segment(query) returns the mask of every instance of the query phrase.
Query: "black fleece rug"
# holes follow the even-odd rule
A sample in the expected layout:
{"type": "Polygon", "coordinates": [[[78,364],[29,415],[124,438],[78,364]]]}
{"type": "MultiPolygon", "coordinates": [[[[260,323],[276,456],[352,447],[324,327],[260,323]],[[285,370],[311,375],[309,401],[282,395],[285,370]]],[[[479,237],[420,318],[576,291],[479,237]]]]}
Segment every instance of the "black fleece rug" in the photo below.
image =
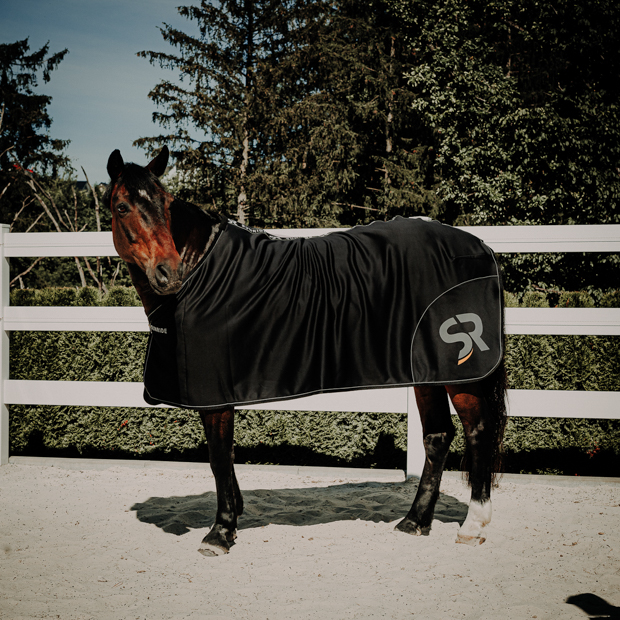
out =
{"type": "Polygon", "coordinates": [[[228,220],[210,251],[174,297],[149,315],[151,331],[144,372],[145,398],[148,403],[205,409],[289,399],[322,392],[411,385],[466,383],[488,376],[501,361],[503,324],[500,277],[493,252],[478,237],[437,222],[398,217],[388,222],[379,222],[312,238],[282,239],[228,220]]]}

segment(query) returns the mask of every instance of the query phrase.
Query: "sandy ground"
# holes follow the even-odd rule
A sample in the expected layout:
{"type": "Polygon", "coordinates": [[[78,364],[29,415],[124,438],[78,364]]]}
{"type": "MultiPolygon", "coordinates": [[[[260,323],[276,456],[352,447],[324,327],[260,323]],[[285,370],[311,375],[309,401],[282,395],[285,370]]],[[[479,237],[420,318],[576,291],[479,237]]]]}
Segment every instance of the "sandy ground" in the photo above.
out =
{"type": "Polygon", "coordinates": [[[317,619],[391,618],[496,620],[545,619],[620,618],[620,485],[570,485],[503,482],[494,495],[494,520],[487,529],[487,542],[474,548],[453,543],[467,511],[468,490],[456,474],[445,479],[430,536],[416,538],[393,530],[394,522],[406,514],[415,493],[416,481],[404,482],[402,472],[380,476],[363,470],[354,477],[348,469],[346,478],[331,471],[309,475],[242,468],[239,477],[247,509],[241,520],[237,543],[226,557],[206,558],[196,551],[215,514],[215,485],[208,469],[137,469],[118,466],[101,471],[79,471],[46,466],[14,464],[0,468],[0,617],[12,620],[41,618],[80,619],[317,619]]]}

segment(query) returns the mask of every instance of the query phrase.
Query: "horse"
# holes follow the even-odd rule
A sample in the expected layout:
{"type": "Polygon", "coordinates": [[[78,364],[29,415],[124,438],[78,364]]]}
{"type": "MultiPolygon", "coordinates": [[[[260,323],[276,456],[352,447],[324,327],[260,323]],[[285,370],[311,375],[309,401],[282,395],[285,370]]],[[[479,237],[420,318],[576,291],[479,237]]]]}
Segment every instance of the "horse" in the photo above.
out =
{"type": "MultiPolygon", "coordinates": [[[[196,277],[202,263],[214,261],[212,252],[226,228],[238,230],[239,225],[221,215],[176,198],[165,190],[160,178],[165,172],[169,156],[168,147],[164,147],[146,167],[124,162],[118,149],[109,156],[107,170],[111,180],[104,199],[111,211],[114,247],[124,262],[151,324],[150,338],[164,336],[170,327],[157,327],[152,319],[162,307],[173,307],[189,281],[203,278],[211,296],[226,295],[234,288],[224,274],[214,283],[209,270],[196,277]]],[[[459,529],[456,542],[474,546],[485,542],[484,528],[491,520],[491,489],[500,470],[502,440],[506,421],[506,379],[502,344],[499,361],[488,375],[475,380],[438,384],[432,381],[413,385],[422,424],[425,462],[411,509],[394,527],[398,531],[417,536],[429,534],[448,452],[455,433],[449,405],[451,400],[465,431],[466,453],[463,462],[464,475],[471,489],[471,497],[466,518],[459,529]]],[[[201,418],[207,440],[210,464],[216,482],[217,508],[214,524],[201,543],[199,550],[206,557],[228,553],[236,537],[237,521],[243,510],[243,500],[235,473],[233,438],[235,402],[222,402],[203,407],[200,401],[179,404],[197,411],[201,418]]],[[[471,320],[475,330],[450,331],[457,320],[452,318],[443,322],[439,328],[443,342],[463,344],[458,367],[472,355],[473,341],[481,351],[486,344],[471,314],[461,314],[458,323],[471,320]]],[[[207,358],[214,373],[230,362],[218,359],[219,353],[199,349],[198,366],[207,358]]],[[[250,241],[278,244],[287,250],[290,239],[273,240],[267,233],[251,236],[257,230],[248,228],[250,241]]],[[[237,350],[237,357],[249,359],[249,373],[255,372],[246,350],[237,350]]],[[[304,370],[290,367],[276,372],[287,372],[294,378],[304,370]]],[[[324,236],[328,240],[341,240],[344,233],[337,232],[324,236]]],[[[172,396],[168,402],[162,397],[152,401],[178,404],[172,396]]],[[[381,231],[379,226],[370,225],[356,228],[381,231]]],[[[499,339],[503,342],[503,304],[499,339]]],[[[162,355],[174,355],[174,350],[164,348],[162,355]]],[[[390,364],[389,356],[376,364],[390,364]]],[[[426,245],[435,244],[431,233],[426,245]]],[[[278,384],[279,376],[268,378],[278,384]]],[[[439,224],[441,230],[453,228],[439,224]]],[[[386,252],[391,252],[388,241],[386,252]]]]}

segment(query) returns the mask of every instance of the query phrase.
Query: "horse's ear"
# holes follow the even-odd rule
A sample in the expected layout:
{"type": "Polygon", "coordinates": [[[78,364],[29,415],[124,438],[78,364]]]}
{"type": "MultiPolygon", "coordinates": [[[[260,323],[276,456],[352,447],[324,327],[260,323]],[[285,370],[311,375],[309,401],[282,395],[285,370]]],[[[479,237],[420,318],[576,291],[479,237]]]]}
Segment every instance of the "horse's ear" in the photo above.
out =
{"type": "Polygon", "coordinates": [[[107,171],[109,175],[111,180],[114,181],[120,176],[124,167],[124,162],[119,150],[117,149],[113,151],[109,157],[107,165],[107,171]]]}
{"type": "Polygon", "coordinates": [[[160,177],[164,174],[168,162],[169,156],[169,151],[167,146],[163,146],[159,153],[146,167],[146,168],[152,172],[155,176],[160,177]]]}

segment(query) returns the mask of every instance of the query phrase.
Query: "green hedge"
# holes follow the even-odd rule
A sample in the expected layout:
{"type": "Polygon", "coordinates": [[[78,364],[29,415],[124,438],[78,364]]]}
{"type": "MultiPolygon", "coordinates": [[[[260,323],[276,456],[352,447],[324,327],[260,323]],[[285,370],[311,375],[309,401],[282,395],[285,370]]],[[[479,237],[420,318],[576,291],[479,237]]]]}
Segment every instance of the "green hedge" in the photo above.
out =
{"type": "MultiPolygon", "coordinates": [[[[192,412],[178,409],[10,406],[10,454],[197,460],[208,459],[199,417],[192,412]]],[[[406,414],[251,411],[239,411],[236,416],[236,462],[331,465],[391,468],[405,468],[406,456],[406,414]]],[[[101,332],[15,332],[11,334],[11,379],[114,381],[140,381],[147,339],[147,333],[101,332]]],[[[620,420],[585,420],[542,418],[510,418],[505,437],[506,471],[620,476],[620,420]]],[[[604,390],[620,391],[620,350],[617,337],[553,336],[508,336],[507,341],[507,363],[511,387],[527,389],[604,390]]],[[[101,299],[95,289],[13,290],[12,305],[139,305],[134,289],[117,287],[101,299]]],[[[520,300],[507,293],[507,306],[547,306],[547,297],[539,293],[526,293],[520,300]]],[[[592,299],[583,293],[562,293],[557,304],[572,307],[593,305],[592,299]]],[[[460,424],[456,424],[457,433],[447,467],[458,470],[464,442],[460,424]]],[[[601,306],[620,307],[620,293],[614,292],[602,297],[601,306]]]]}

